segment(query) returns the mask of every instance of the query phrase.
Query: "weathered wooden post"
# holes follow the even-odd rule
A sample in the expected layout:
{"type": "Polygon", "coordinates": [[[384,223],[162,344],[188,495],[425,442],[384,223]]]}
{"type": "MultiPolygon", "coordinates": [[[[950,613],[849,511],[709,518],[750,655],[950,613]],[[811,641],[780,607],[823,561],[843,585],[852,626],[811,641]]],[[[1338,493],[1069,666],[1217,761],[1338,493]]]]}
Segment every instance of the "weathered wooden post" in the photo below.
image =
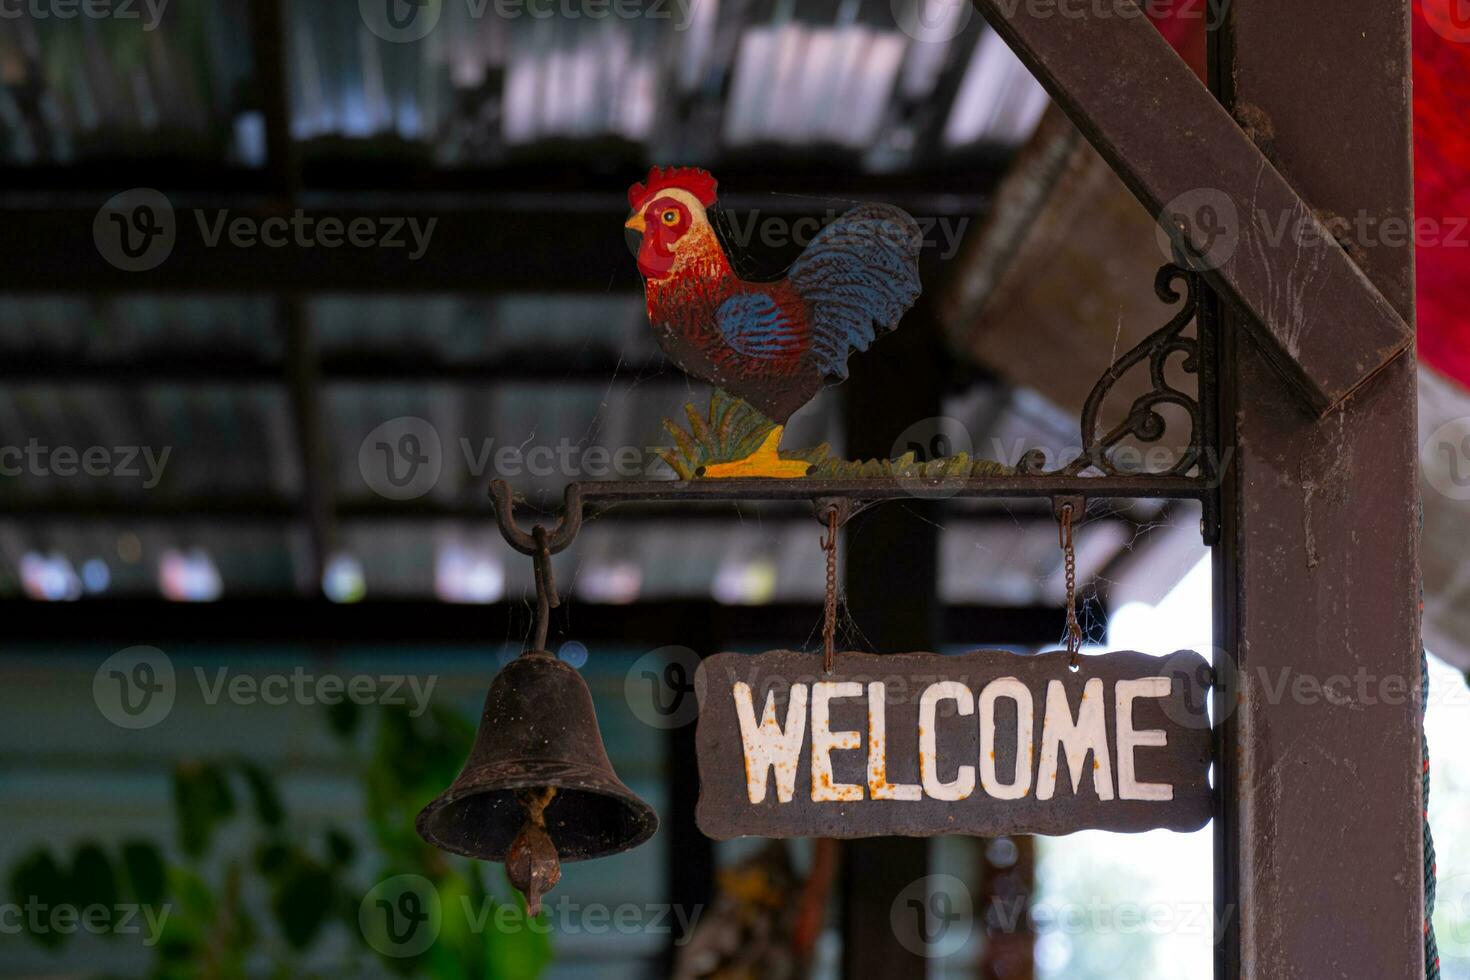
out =
{"type": "MultiPolygon", "coordinates": [[[[1238,930],[1221,948],[1216,976],[1258,978],[1348,976],[1411,980],[1423,977],[1419,715],[1418,508],[1415,365],[1411,353],[1392,362],[1337,411],[1317,420],[1291,403],[1236,317],[1226,317],[1224,443],[1235,448],[1235,469],[1225,488],[1225,529],[1215,569],[1220,646],[1237,653],[1245,677],[1295,675],[1397,679],[1409,697],[1379,696],[1389,685],[1305,704],[1268,699],[1253,680],[1243,684],[1239,709],[1226,723],[1220,760],[1226,805],[1220,828],[1220,902],[1236,906],[1238,930]]],[[[1352,228],[1382,228],[1385,220],[1413,222],[1410,76],[1410,3],[1406,0],[1235,0],[1215,40],[1214,83],[1227,108],[1266,122],[1275,164],[1320,213],[1343,216],[1352,228]]],[[[1414,322],[1413,236],[1374,239],[1347,243],[1355,260],[1408,323],[1414,322]]]]}

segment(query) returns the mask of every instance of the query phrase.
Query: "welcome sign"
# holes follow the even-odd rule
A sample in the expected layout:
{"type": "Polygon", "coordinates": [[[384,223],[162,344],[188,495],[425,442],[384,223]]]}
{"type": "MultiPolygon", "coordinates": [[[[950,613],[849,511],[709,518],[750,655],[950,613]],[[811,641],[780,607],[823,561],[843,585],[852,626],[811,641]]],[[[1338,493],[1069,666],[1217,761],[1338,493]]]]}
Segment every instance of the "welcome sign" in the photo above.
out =
{"type": "Polygon", "coordinates": [[[830,673],[823,672],[820,655],[777,650],[755,656],[721,653],[701,663],[695,685],[701,699],[697,741],[701,788],[696,820],[710,838],[823,836],[1063,834],[1089,828],[1123,831],[1200,829],[1214,813],[1208,778],[1212,740],[1205,704],[1210,667],[1200,655],[1185,650],[1164,658],[1127,651],[1085,658],[1074,672],[1065,651],[1028,656],[987,650],[953,657],[919,653],[887,655],[840,653],[830,673]]]}

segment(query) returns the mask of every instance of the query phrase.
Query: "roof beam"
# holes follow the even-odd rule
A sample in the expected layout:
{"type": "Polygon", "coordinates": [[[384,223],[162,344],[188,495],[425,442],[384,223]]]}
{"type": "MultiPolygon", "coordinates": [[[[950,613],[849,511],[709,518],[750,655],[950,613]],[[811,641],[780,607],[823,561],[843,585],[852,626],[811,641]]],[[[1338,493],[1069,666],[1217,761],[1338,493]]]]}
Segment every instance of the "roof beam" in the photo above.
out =
{"type": "MultiPolygon", "coordinates": [[[[483,385],[496,383],[607,386],[610,379],[621,376],[645,384],[663,382],[684,386],[683,378],[661,356],[622,361],[595,351],[566,361],[514,350],[489,360],[443,360],[431,354],[410,350],[402,352],[354,351],[319,353],[316,357],[318,381],[323,384],[354,384],[483,385]]],[[[80,360],[70,352],[17,355],[0,361],[0,385],[11,387],[62,385],[88,385],[135,388],[152,385],[207,386],[251,386],[283,383],[287,369],[279,359],[253,361],[216,354],[145,353],[135,357],[80,360]]]]}
{"type": "Polygon", "coordinates": [[[1323,416],[1412,344],[1412,333],[1405,321],[1343,249],[1315,213],[1154,28],[1134,0],[1112,0],[1105,13],[1064,10],[1056,3],[1018,3],[1013,0],[972,0],[1135,195],[1222,294],[1246,314],[1245,322],[1274,368],[1315,413],[1323,416]]]}
{"type": "MultiPolygon", "coordinates": [[[[143,272],[122,271],[102,257],[93,235],[99,208],[114,192],[80,195],[0,194],[0,291],[11,293],[239,293],[243,291],[501,294],[534,292],[641,293],[643,285],[620,228],[628,207],[621,193],[565,194],[547,190],[506,195],[304,195],[294,203],[277,197],[172,193],[169,199],[176,231],[171,249],[159,266],[143,272]],[[360,228],[355,243],[346,232],[360,228]]],[[[851,198],[836,185],[820,198],[749,192],[724,194],[721,210],[736,217],[740,238],[729,247],[775,274],[800,251],[808,220],[827,221],[857,198],[889,201],[924,220],[935,255],[943,251],[947,234],[985,208],[988,178],[979,193],[907,192],[891,182],[854,183],[851,198]]]]}
{"type": "MultiPolygon", "coordinates": [[[[212,645],[246,642],[266,644],[266,651],[294,657],[305,644],[405,645],[419,650],[430,644],[461,644],[480,651],[500,640],[519,643],[531,629],[531,610],[520,598],[485,605],[414,601],[371,600],[347,606],[322,599],[263,599],[234,598],[212,603],[176,603],[159,600],[91,599],[76,604],[10,600],[0,603],[7,627],[7,642],[0,656],[24,653],[23,644],[43,644],[52,653],[62,644],[104,644],[113,649],[130,643],[212,645]],[[283,624],[289,624],[289,642],[283,643],[283,624]]],[[[560,637],[564,630],[583,642],[624,647],[652,641],[666,642],[678,635],[669,626],[696,616],[727,643],[759,643],[811,634],[823,617],[820,603],[785,603],[756,606],[729,606],[706,600],[669,600],[620,605],[566,602],[553,618],[553,637],[560,637]]],[[[1018,606],[950,605],[941,610],[943,634],[952,643],[1038,645],[1052,641],[1064,628],[1064,612],[1056,606],[1018,606]]]]}

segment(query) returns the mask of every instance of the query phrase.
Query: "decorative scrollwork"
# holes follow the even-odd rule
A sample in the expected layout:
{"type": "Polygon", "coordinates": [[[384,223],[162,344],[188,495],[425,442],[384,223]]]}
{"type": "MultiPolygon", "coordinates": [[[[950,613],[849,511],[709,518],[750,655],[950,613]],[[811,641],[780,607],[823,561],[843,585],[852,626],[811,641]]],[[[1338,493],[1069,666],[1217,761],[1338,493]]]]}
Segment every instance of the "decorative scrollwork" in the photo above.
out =
{"type": "MultiPolygon", "coordinates": [[[[1183,302],[1169,322],[1116,360],[1094,386],[1084,405],[1081,416],[1082,455],[1053,474],[1074,476],[1093,471],[1110,476],[1128,475],[1185,476],[1203,463],[1208,426],[1201,405],[1212,393],[1206,391],[1205,378],[1214,375],[1203,349],[1206,328],[1201,300],[1204,283],[1198,274],[1172,264],[1160,268],[1155,280],[1155,292],[1164,303],[1183,302]],[[1167,470],[1120,469],[1114,462],[1110,451],[1130,437],[1144,443],[1157,443],[1169,426],[1159,407],[1173,405],[1187,414],[1191,426],[1188,446],[1167,470]],[[1104,433],[1099,424],[1099,414],[1110,390],[1128,371],[1146,361],[1152,388],[1135,399],[1124,418],[1104,433]],[[1170,384],[1165,375],[1170,356],[1182,353],[1181,370],[1200,379],[1199,389],[1194,396],[1170,384]],[[1193,321],[1197,323],[1194,336],[1185,336],[1182,331],[1193,321]],[[1183,282],[1182,294],[1175,284],[1183,282]]],[[[1042,454],[1032,451],[1022,461],[1023,472],[1042,473],[1042,454]]]]}

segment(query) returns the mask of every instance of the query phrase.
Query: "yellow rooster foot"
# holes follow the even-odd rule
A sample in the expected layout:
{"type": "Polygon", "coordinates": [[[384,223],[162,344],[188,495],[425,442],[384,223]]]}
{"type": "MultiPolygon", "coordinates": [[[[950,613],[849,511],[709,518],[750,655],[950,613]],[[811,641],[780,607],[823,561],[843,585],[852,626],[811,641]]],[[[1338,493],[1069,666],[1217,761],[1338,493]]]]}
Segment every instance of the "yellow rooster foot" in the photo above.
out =
{"type": "Polygon", "coordinates": [[[779,425],[772,428],[757,449],[745,458],[733,461],[708,465],[700,468],[698,475],[704,478],[797,478],[806,476],[812,467],[811,463],[801,460],[782,459],[777,451],[784,427],[779,425]]]}

